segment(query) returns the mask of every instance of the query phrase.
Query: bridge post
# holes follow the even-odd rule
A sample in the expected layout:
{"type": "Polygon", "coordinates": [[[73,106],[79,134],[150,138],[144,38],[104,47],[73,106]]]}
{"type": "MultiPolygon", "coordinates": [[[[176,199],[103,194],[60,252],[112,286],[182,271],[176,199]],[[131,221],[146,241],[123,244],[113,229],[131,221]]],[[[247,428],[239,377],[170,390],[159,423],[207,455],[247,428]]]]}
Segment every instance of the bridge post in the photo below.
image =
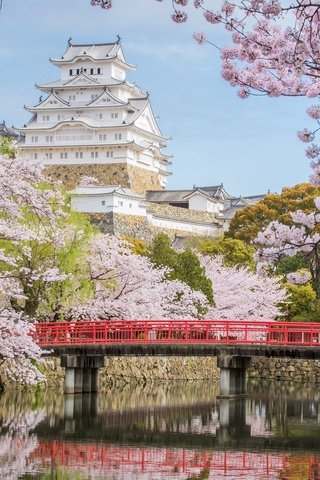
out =
{"type": "Polygon", "coordinates": [[[92,384],[92,369],[90,368],[84,368],[83,371],[83,387],[82,392],[85,393],[91,393],[92,389],[91,382],[92,384]]]}
{"type": "Polygon", "coordinates": [[[104,366],[104,359],[103,355],[71,355],[67,354],[61,356],[61,366],[65,368],[65,374],[64,393],[66,394],[85,393],[98,392],[98,370],[104,366]]]}
{"type": "Polygon", "coordinates": [[[246,393],[246,370],[250,365],[251,357],[247,357],[228,355],[219,355],[217,359],[217,365],[220,369],[220,397],[225,398],[238,395],[242,395],[246,393]]]}

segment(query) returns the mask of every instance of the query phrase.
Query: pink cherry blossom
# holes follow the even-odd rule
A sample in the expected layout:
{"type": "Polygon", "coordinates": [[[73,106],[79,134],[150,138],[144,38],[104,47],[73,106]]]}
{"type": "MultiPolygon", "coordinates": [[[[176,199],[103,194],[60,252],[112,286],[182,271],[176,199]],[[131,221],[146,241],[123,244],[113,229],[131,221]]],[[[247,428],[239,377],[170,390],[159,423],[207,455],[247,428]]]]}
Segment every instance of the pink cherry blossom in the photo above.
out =
{"type": "Polygon", "coordinates": [[[302,141],[306,143],[310,142],[314,140],[314,133],[306,129],[305,129],[302,131],[297,132],[298,138],[302,141]]]}
{"type": "Polygon", "coordinates": [[[201,32],[198,32],[193,34],[193,38],[195,39],[198,44],[202,45],[207,42],[205,34],[201,32]]]}
{"type": "Polygon", "coordinates": [[[201,258],[201,263],[205,268],[206,274],[212,281],[214,288],[214,292],[215,306],[210,306],[206,318],[237,319],[254,319],[258,320],[265,319],[271,320],[281,315],[281,305],[286,299],[287,294],[281,283],[281,279],[273,278],[268,277],[264,278],[256,274],[241,266],[235,267],[228,267],[223,264],[222,258],[218,257],[205,256],[201,258]]]}
{"type": "Polygon", "coordinates": [[[186,13],[179,10],[176,10],[171,16],[172,20],[176,23],[182,23],[186,22],[188,17],[186,13]]]}

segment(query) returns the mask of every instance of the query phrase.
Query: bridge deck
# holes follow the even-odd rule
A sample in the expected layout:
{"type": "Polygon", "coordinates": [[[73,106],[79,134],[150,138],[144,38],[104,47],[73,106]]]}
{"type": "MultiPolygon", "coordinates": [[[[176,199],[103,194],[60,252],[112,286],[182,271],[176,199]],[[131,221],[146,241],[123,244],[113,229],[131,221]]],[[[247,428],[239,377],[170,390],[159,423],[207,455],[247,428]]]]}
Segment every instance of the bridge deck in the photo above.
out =
{"type": "Polygon", "coordinates": [[[214,320],[206,321],[197,320],[193,321],[158,320],[140,321],[122,321],[103,321],[40,323],[36,324],[35,339],[40,346],[53,348],[55,354],[98,354],[118,356],[123,355],[183,355],[187,356],[216,355],[223,353],[244,356],[263,356],[320,359],[320,323],[295,323],[291,322],[214,320]]]}

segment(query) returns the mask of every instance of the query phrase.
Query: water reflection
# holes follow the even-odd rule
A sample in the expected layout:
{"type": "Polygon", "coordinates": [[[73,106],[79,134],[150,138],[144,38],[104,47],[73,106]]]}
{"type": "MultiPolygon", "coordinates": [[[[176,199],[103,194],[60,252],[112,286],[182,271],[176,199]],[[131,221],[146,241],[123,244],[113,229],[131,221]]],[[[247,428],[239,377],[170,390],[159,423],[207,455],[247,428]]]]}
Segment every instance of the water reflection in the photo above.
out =
{"type": "Polygon", "coordinates": [[[320,431],[320,390],[309,386],[290,386],[278,383],[249,385],[248,396],[229,400],[216,398],[216,385],[201,382],[184,384],[180,383],[127,386],[97,395],[78,395],[64,397],[62,393],[54,391],[20,392],[9,392],[0,397],[0,478],[6,480],[99,480],[197,480],[243,479],[266,480],[320,480],[320,449],[318,443],[320,431]]]}

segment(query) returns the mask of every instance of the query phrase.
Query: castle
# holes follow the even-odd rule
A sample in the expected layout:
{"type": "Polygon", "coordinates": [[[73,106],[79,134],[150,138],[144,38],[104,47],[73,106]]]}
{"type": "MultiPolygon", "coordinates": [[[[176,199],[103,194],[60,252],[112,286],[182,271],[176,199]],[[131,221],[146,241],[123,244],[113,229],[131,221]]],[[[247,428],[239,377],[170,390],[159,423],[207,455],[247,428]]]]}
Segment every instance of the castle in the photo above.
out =
{"type": "Polygon", "coordinates": [[[229,195],[222,185],[210,187],[197,187],[187,190],[165,190],[171,156],[163,152],[169,139],[160,130],[150,102],[149,94],[126,78],[127,72],[136,69],[125,58],[119,36],[116,42],[101,44],[73,44],[69,38],[67,49],[61,58],[54,58],[49,61],[60,69],[60,78],[50,83],[38,84],[37,88],[42,92],[37,105],[24,108],[32,114],[29,123],[19,130],[23,137],[21,148],[23,156],[27,159],[41,161],[50,176],[61,181],[70,192],[72,208],[90,214],[92,219],[104,231],[130,234],[142,238],[159,229],[180,234],[216,235],[225,230],[230,219],[238,209],[258,201],[263,196],[240,198],[229,195]],[[91,177],[95,177],[97,184],[92,183],[91,177]]]}

